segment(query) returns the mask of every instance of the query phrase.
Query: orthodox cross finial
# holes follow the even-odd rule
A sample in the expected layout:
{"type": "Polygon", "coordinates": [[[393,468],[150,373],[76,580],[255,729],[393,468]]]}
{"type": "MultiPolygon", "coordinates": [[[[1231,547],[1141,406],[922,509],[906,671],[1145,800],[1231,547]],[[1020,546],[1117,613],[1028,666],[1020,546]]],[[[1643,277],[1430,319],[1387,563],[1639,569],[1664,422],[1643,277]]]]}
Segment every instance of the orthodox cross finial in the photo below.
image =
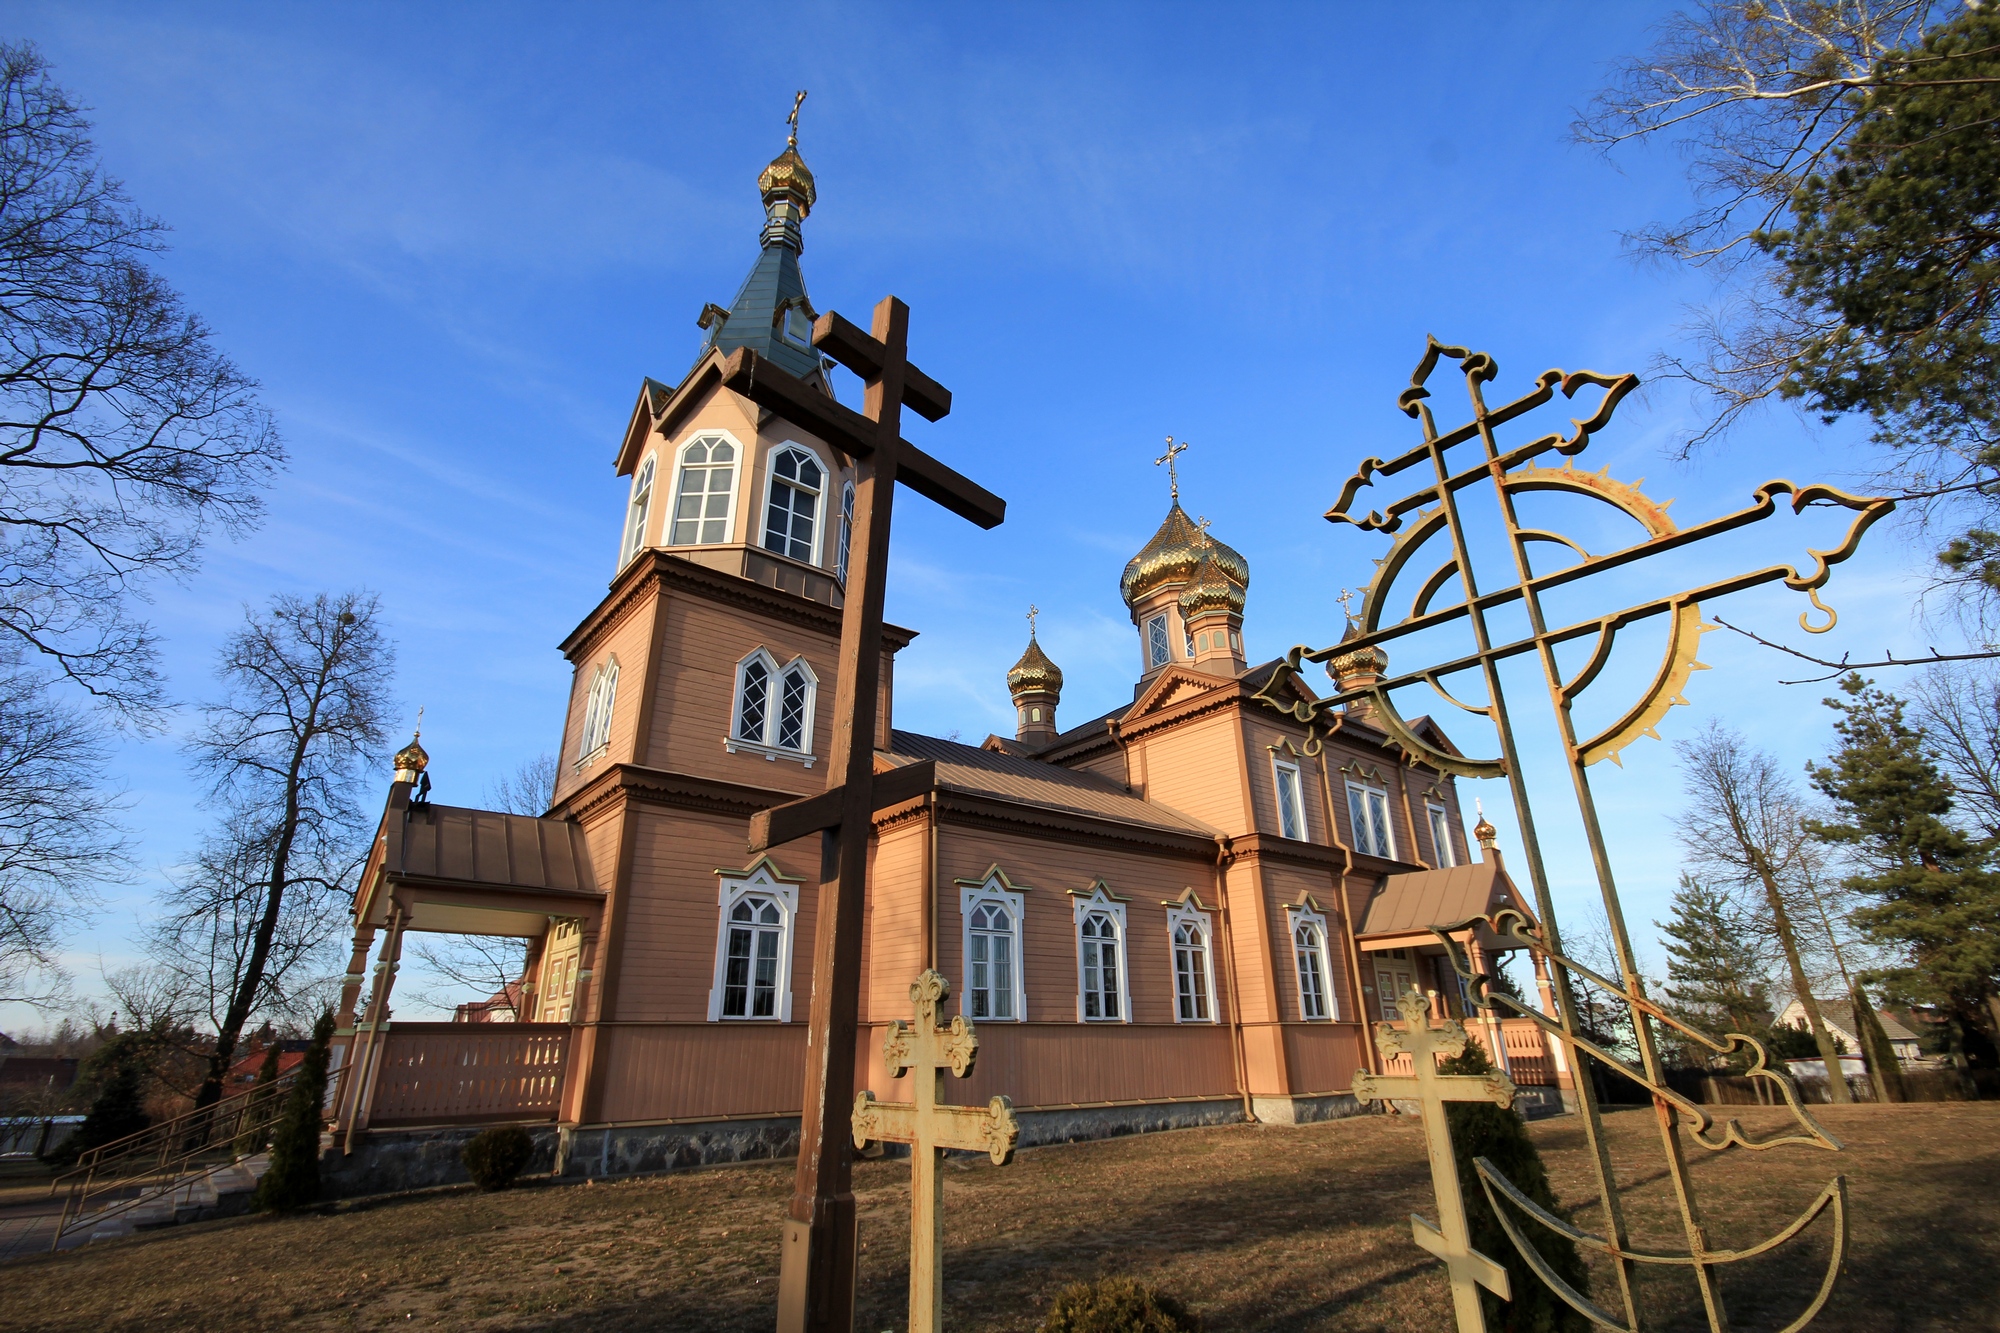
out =
{"type": "Polygon", "coordinates": [[[1036,637],[1036,621],[1039,614],[1039,608],[1031,603],[1026,616],[1030,626],[1031,640],[1036,637]]]}
{"type": "Polygon", "coordinates": [[[1354,590],[1344,587],[1335,600],[1342,606],[1343,612],[1350,625],[1358,621],[1352,609],[1351,603],[1357,595],[1354,590]]]}
{"type": "Polygon", "coordinates": [[[788,147],[796,148],[799,111],[808,94],[806,90],[797,90],[794,105],[787,119],[789,131],[788,136],[788,147]]]}
{"type": "Polygon", "coordinates": [[[1190,448],[1187,441],[1176,443],[1172,436],[1166,437],[1167,448],[1165,453],[1155,461],[1155,466],[1166,465],[1169,471],[1172,500],[1178,503],[1177,456],[1190,448]]]}
{"type": "Polygon", "coordinates": [[[424,707],[420,705],[413,734],[413,739],[420,739],[421,733],[421,725],[424,713],[424,707]]]}

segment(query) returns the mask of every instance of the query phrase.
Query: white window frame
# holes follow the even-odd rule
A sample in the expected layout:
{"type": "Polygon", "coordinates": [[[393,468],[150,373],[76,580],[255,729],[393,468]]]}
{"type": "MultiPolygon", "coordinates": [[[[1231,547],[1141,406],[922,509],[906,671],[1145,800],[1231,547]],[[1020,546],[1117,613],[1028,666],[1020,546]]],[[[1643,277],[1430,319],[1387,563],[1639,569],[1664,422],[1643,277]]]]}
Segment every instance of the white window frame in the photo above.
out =
{"type": "Polygon", "coordinates": [[[851,479],[842,484],[840,524],[838,542],[836,575],[843,587],[847,581],[851,551],[851,541],[855,502],[855,485],[851,479]]]}
{"type": "Polygon", "coordinates": [[[1147,672],[1154,670],[1172,662],[1169,616],[1163,612],[1147,619],[1144,628],[1144,649],[1147,672]],[[1154,632],[1157,627],[1159,634],[1159,644],[1165,651],[1163,656],[1155,652],[1154,632]]]}
{"type": "Polygon", "coordinates": [[[817,761],[813,749],[818,682],[816,673],[802,654],[781,666],[769,651],[761,646],[736,663],[728,732],[725,737],[725,751],[761,755],[768,760],[786,759],[799,762],[809,770],[817,761]],[[768,691],[761,735],[753,737],[738,734],[747,671],[751,663],[763,663],[767,673],[768,691]],[[781,720],[784,682],[795,670],[802,676],[806,684],[800,748],[789,748],[777,744],[781,720]]]}
{"type": "Polygon", "coordinates": [[[1073,904],[1073,916],[1077,971],[1076,1014],[1079,1022],[1096,1023],[1131,1022],[1130,979],[1131,961],[1125,904],[1114,899],[1100,882],[1089,895],[1076,895],[1073,904]],[[1106,915],[1114,923],[1119,954],[1117,990],[1120,1012],[1117,1016],[1086,1017],[1084,981],[1084,939],[1082,930],[1086,917],[1094,913],[1106,915]]]}
{"type": "Polygon", "coordinates": [[[653,500],[657,490],[658,456],[656,452],[647,455],[636,473],[628,505],[628,513],[626,529],[618,563],[620,570],[647,545],[647,530],[651,523],[653,500]]]}
{"type": "Polygon", "coordinates": [[[1298,764],[1280,758],[1273,753],[1274,799],[1278,816],[1280,835],[1290,840],[1307,841],[1309,836],[1301,772],[1298,764]],[[1293,813],[1292,827],[1288,827],[1285,817],[1287,792],[1290,796],[1293,813]]]}
{"type": "Polygon", "coordinates": [[[813,527],[812,548],[808,564],[818,567],[821,563],[827,525],[828,495],[837,474],[816,451],[806,444],[791,440],[784,440],[773,444],[766,454],[763,469],[765,483],[762,501],[759,507],[753,545],[765,554],[791,560],[796,559],[785,552],[772,551],[767,544],[769,511],[772,491],[776,482],[775,465],[780,455],[795,450],[809,456],[820,469],[822,474],[813,527]]]}
{"type": "Polygon", "coordinates": [[[1004,907],[1012,922],[1012,1017],[976,1016],[978,1022],[1025,1022],[1027,1018],[1024,967],[1024,894],[1008,888],[996,872],[978,886],[961,887],[961,951],[963,984],[960,997],[960,1011],[970,1019],[975,1019],[972,1008],[972,918],[978,907],[990,903],[1004,907]]]}
{"type": "MultiPolygon", "coordinates": [[[[686,547],[729,543],[735,534],[738,499],[741,491],[743,475],[748,465],[747,453],[735,435],[725,430],[709,428],[697,431],[675,448],[675,463],[672,488],[668,495],[669,507],[663,519],[661,545],[686,547]],[[724,523],[724,534],[719,543],[672,543],[672,531],[686,468],[685,455],[693,444],[717,441],[729,443],[735,453],[724,523]]],[[[702,464],[704,470],[713,465],[702,464]]]]}
{"type": "Polygon", "coordinates": [[[574,763],[578,767],[587,764],[608,747],[615,710],[616,694],[620,667],[614,653],[595,669],[586,696],[586,704],[580,726],[578,750],[574,763]]]}
{"type": "Polygon", "coordinates": [[[1459,863],[1456,848],[1451,835],[1450,818],[1448,808],[1438,802],[1426,802],[1426,809],[1434,845],[1434,851],[1440,868],[1454,867],[1459,863]]]}
{"type": "Polygon", "coordinates": [[[791,981],[797,906],[797,885],[778,878],[769,862],[762,862],[745,875],[721,876],[713,980],[708,1006],[708,1020],[716,1022],[790,1022],[792,1007],[791,981]],[[754,893],[776,899],[781,916],[774,1017],[724,1016],[723,1011],[730,912],[739,900],[754,893]]]}
{"type": "Polygon", "coordinates": [[[1214,977],[1214,961],[1215,937],[1211,914],[1186,903],[1168,906],[1167,916],[1170,969],[1174,988],[1174,1015],[1177,1023],[1219,1023],[1219,1009],[1214,977]],[[1180,948],[1178,933],[1183,925],[1193,925],[1202,933],[1202,967],[1207,1013],[1205,1017],[1186,1018],[1181,1014],[1180,993],[1180,948]]]}
{"type": "Polygon", "coordinates": [[[1346,785],[1349,798],[1349,813],[1353,823],[1356,849],[1370,855],[1392,860],[1397,858],[1393,821],[1390,816],[1387,789],[1349,779],[1346,785]],[[1376,851],[1372,846],[1364,846],[1364,821],[1356,816],[1357,797],[1362,810],[1369,811],[1366,822],[1372,826],[1374,816],[1368,804],[1370,796],[1380,798],[1380,813],[1379,844],[1387,850],[1376,851]]]}
{"type": "Polygon", "coordinates": [[[1324,914],[1304,905],[1287,907],[1287,935],[1293,985],[1297,991],[1300,1019],[1309,1022],[1345,1022],[1340,994],[1336,988],[1332,956],[1332,937],[1324,914]],[[1296,933],[1302,925],[1310,925],[1318,931],[1319,978],[1326,1003],[1327,1013],[1319,1017],[1308,1017],[1306,1010],[1306,997],[1300,981],[1300,951],[1296,933]]]}

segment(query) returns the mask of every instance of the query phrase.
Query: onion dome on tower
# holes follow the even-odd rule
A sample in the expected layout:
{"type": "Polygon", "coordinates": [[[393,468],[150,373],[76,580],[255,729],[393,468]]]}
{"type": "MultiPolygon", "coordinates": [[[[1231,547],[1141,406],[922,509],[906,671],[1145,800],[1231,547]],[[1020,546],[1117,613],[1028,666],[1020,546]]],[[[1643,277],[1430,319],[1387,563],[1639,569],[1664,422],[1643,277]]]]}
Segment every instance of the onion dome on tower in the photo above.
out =
{"type": "Polygon", "coordinates": [[[1017,710],[1017,740],[1025,744],[1039,746],[1053,740],[1058,733],[1055,717],[1063,682],[1063,672],[1040,647],[1035,634],[1034,618],[1040,611],[1032,607],[1029,615],[1031,630],[1030,642],[1021,657],[1007,673],[1007,686],[1017,710]]]}
{"type": "Polygon", "coordinates": [[[1191,663],[1211,672],[1234,675],[1244,669],[1241,627],[1250,573],[1247,560],[1188,516],[1175,495],[1167,515],[1153,537],[1127,565],[1121,579],[1121,594],[1141,635],[1143,673],[1148,676],[1173,661],[1191,663]]]}
{"type": "Polygon", "coordinates": [[[392,781],[415,784],[428,766],[428,755],[420,743],[420,728],[413,732],[413,740],[396,753],[392,761],[393,770],[392,781]]]}
{"type": "MultiPolygon", "coordinates": [[[[1348,652],[1339,653],[1328,661],[1326,671],[1341,692],[1366,689],[1378,683],[1387,672],[1389,655],[1379,646],[1368,646],[1348,652]]],[[[1346,706],[1355,713],[1364,714],[1372,710],[1372,702],[1366,695],[1346,706]]],[[[1342,644],[1361,636],[1359,627],[1351,621],[1342,639],[1342,644]]]]}

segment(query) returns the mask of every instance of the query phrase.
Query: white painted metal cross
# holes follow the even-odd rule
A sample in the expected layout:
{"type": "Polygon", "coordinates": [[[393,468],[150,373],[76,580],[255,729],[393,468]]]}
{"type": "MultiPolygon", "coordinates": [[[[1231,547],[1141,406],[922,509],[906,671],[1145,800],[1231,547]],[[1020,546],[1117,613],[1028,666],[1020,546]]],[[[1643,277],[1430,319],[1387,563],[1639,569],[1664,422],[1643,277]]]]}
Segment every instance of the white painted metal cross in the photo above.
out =
{"type": "Polygon", "coordinates": [[[913,1070],[913,1102],[880,1103],[865,1089],[856,1096],[852,1119],[854,1144],[861,1149],[873,1140],[912,1144],[909,1333],[935,1333],[941,1324],[943,1223],[941,1162],[944,1149],[986,1151],[997,1166],[1009,1162],[1020,1131],[1007,1096],[995,1096],[985,1108],[940,1104],[945,1068],[961,1079],[971,1074],[979,1045],[973,1026],[963,1015],[954,1016],[947,1027],[939,1027],[938,1013],[950,991],[948,981],[935,970],[926,970],[910,989],[916,1012],[914,1028],[897,1019],[885,1034],[883,1051],[890,1078],[913,1070]]]}
{"type": "Polygon", "coordinates": [[[1432,1027],[1426,997],[1413,988],[1397,1001],[1407,1029],[1385,1022],[1376,1024],[1376,1043],[1386,1059],[1408,1053],[1413,1063],[1413,1076],[1378,1075],[1364,1072],[1354,1075],[1353,1092],[1358,1100],[1416,1100],[1420,1109],[1441,1225],[1434,1226],[1416,1213],[1410,1217],[1415,1241],[1447,1264],[1459,1333],[1486,1333],[1477,1287],[1483,1285],[1504,1300],[1512,1300],[1507,1269],[1472,1247],[1444,1103],[1488,1101],[1510,1108],[1517,1089],[1504,1074],[1448,1075],[1438,1073],[1436,1057],[1461,1054],[1469,1038],[1460,1023],[1450,1020],[1432,1027]]]}

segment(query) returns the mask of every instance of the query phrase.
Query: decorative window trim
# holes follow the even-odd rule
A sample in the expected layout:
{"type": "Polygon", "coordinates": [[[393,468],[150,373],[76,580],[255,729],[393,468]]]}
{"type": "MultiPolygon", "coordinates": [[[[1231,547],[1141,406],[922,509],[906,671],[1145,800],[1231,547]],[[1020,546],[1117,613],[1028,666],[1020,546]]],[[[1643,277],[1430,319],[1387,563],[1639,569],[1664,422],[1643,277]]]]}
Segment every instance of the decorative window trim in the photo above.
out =
{"type": "Polygon", "coordinates": [[[615,710],[617,688],[620,669],[616,655],[612,654],[596,668],[587,691],[584,711],[580,726],[578,750],[573,766],[580,768],[590,763],[608,748],[615,710]]]}
{"type": "Polygon", "coordinates": [[[1357,851],[1391,860],[1397,859],[1396,837],[1389,805],[1389,793],[1387,787],[1350,779],[1346,784],[1349,800],[1350,821],[1353,816],[1354,796],[1358,793],[1362,794],[1364,807],[1368,795],[1380,796],[1382,803],[1381,810],[1382,816],[1381,843],[1387,850],[1377,851],[1362,847],[1362,829],[1357,826],[1353,831],[1353,841],[1357,851]]]}
{"type": "Polygon", "coordinates": [[[843,587],[848,579],[855,500],[855,484],[851,479],[843,483],[841,493],[841,509],[838,541],[836,577],[843,587]]]}
{"type": "Polygon", "coordinates": [[[1451,868],[1459,864],[1457,850],[1451,835],[1451,823],[1449,808],[1437,801],[1426,801],[1425,807],[1434,845],[1434,853],[1441,868],[1451,868]]]}
{"type": "Polygon", "coordinates": [[[996,903],[1006,907],[1013,923],[1012,1018],[980,1017],[977,1022],[1026,1022],[1027,1014],[1024,968],[1025,904],[1024,890],[1029,886],[1012,884],[996,863],[981,880],[956,880],[960,890],[962,984],[959,1009],[971,1020],[972,960],[972,919],[975,909],[985,903],[996,903]]]}
{"type": "Polygon", "coordinates": [[[1304,902],[1286,907],[1288,951],[1290,955],[1293,984],[1297,991],[1300,1020],[1308,1022],[1345,1022],[1340,994],[1335,985],[1330,932],[1325,914],[1320,910],[1309,894],[1304,902]],[[1320,980],[1327,1005],[1327,1014],[1319,1019],[1306,1016],[1305,995],[1299,985],[1299,950],[1297,932],[1300,926],[1309,924],[1317,929],[1319,940],[1318,952],[1320,980]]]}
{"type": "Polygon", "coordinates": [[[656,450],[646,456],[635,475],[628,504],[627,522],[618,564],[620,570],[645,548],[658,488],[658,454],[656,450]]]}
{"type": "Polygon", "coordinates": [[[1295,762],[1279,758],[1275,751],[1272,755],[1272,769],[1274,781],[1274,801],[1279,820],[1279,832],[1282,837],[1298,841],[1309,841],[1310,830],[1305,801],[1301,766],[1295,762]],[[1285,828],[1285,798],[1287,778],[1291,782],[1290,791],[1296,824],[1295,830],[1285,828]]]}
{"type": "Polygon", "coordinates": [[[1181,899],[1167,902],[1167,931],[1170,971],[1174,986],[1174,1014],[1176,1023],[1219,1024],[1219,999],[1215,984],[1214,967],[1215,937],[1212,914],[1202,907],[1192,890],[1187,890],[1181,899]],[[1185,924],[1194,924],[1201,930],[1203,938],[1202,959],[1208,1015],[1204,1018],[1185,1018],[1181,1016],[1179,990],[1178,929],[1185,924]]]}
{"type": "Polygon", "coordinates": [[[724,741],[726,753],[754,753],[772,761],[783,759],[799,762],[810,770],[817,760],[812,747],[818,683],[816,672],[802,654],[781,666],[768,649],[760,646],[736,664],[728,733],[724,741]],[[806,682],[800,749],[787,748],[776,743],[781,720],[784,682],[796,669],[806,682]],[[767,691],[761,736],[739,735],[746,671],[753,662],[761,662],[766,669],[767,691]]]}
{"type": "Polygon", "coordinates": [[[715,1022],[791,1022],[791,981],[799,881],[783,875],[766,856],[745,871],[716,870],[720,879],[713,979],[709,996],[707,1018],[715,1022]],[[751,893],[768,895],[778,901],[781,913],[780,939],[773,1017],[725,1016],[723,1010],[730,911],[741,898],[751,893]]]}
{"type": "Polygon", "coordinates": [[[1095,1023],[1131,1022],[1130,980],[1131,956],[1125,899],[1112,894],[1103,880],[1098,878],[1088,889],[1068,891],[1073,899],[1073,924],[1076,949],[1077,982],[1076,987],[1076,1013],[1078,1022],[1095,1023]],[[1117,931],[1116,940],[1119,949],[1118,994],[1120,1013],[1115,1017],[1086,1017],[1084,981],[1083,923],[1091,913],[1102,913],[1111,919],[1117,931]]]}
{"type": "Polygon", "coordinates": [[[687,546],[726,544],[735,537],[738,508],[744,474],[748,466],[748,454],[734,432],[719,428],[704,428],[693,431],[674,447],[674,464],[671,488],[668,493],[668,507],[662,522],[661,546],[687,546]],[[687,449],[695,443],[711,439],[719,439],[730,444],[735,453],[724,523],[724,535],[720,543],[672,543],[671,538],[675,511],[678,507],[687,449]]]}
{"type": "Polygon", "coordinates": [[[796,559],[785,552],[773,552],[766,543],[772,490],[777,480],[775,465],[778,457],[789,450],[796,450],[809,456],[820,469],[822,478],[818,494],[813,526],[812,550],[806,563],[816,567],[821,566],[827,525],[828,493],[837,474],[820,454],[810,446],[796,440],[784,439],[771,444],[765,455],[763,470],[764,486],[752,545],[767,555],[775,555],[788,560],[796,559]]]}

